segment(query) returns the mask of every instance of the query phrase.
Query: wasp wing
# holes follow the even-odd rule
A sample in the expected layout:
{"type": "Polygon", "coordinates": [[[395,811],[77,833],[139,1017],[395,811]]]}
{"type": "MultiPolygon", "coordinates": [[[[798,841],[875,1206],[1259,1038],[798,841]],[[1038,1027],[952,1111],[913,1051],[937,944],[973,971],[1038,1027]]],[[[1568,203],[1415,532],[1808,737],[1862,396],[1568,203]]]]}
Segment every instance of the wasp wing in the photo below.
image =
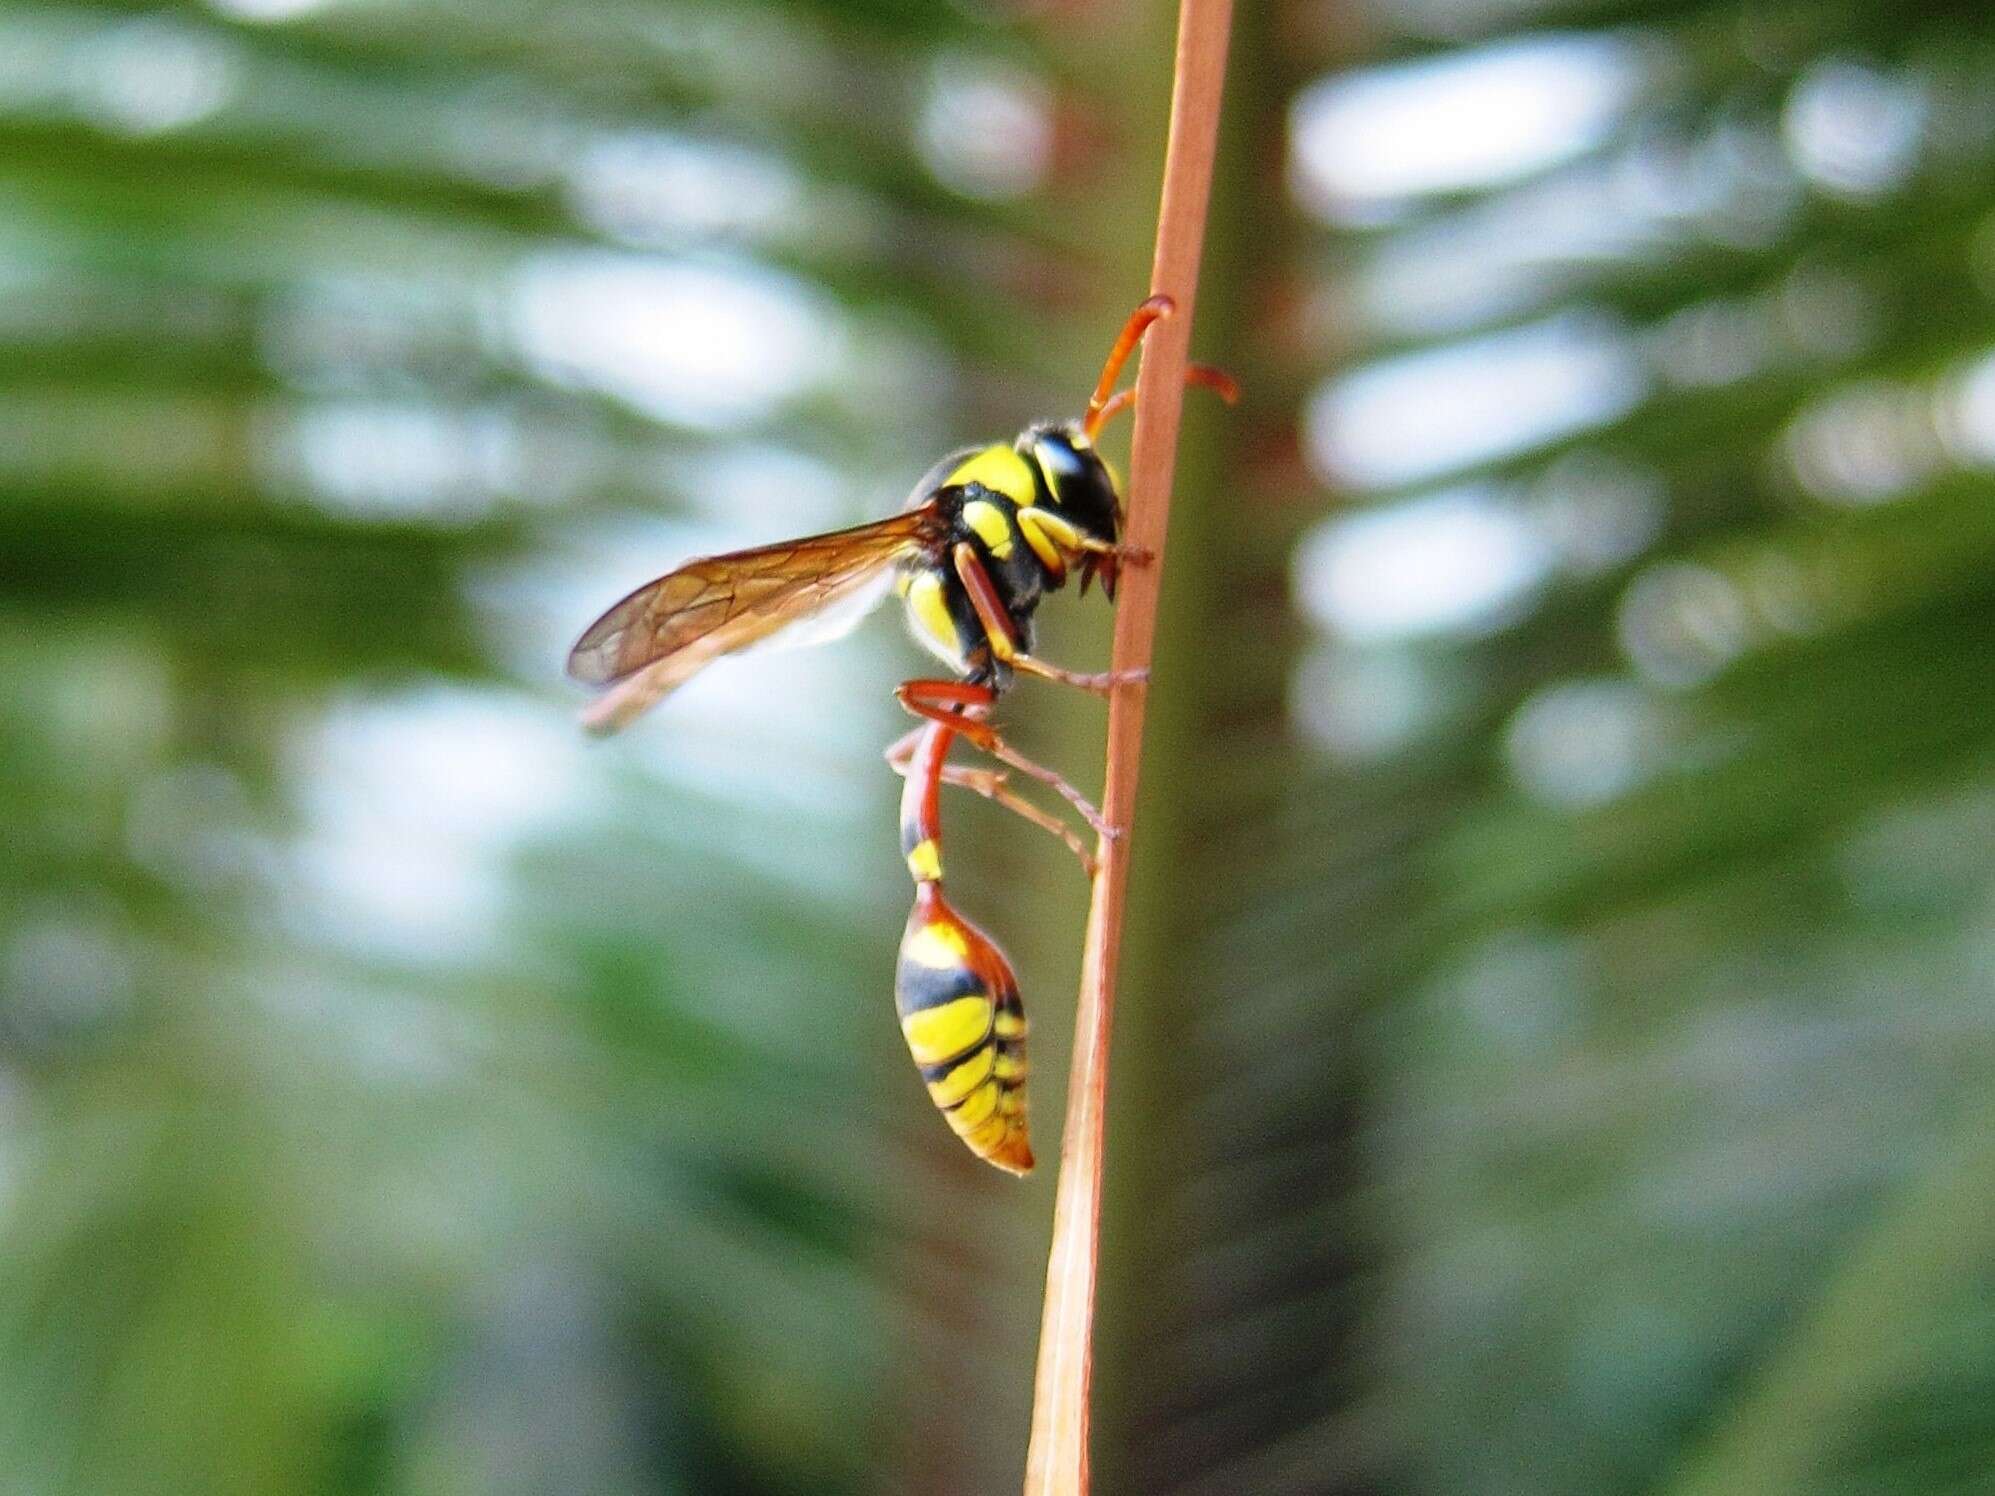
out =
{"type": "Polygon", "coordinates": [[[891,588],[892,576],[888,569],[882,568],[864,576],[858,583],[840,592],[837,598],[818,611],[799,617],[749,646],[743,653],[776,652],[815,647],[842,639],[854,631],[882,602],[891,588]]]}
{"type": "Polygon", "coordinates": [[[584,714],[584,724],[597,733],[619,729],[719,657],[757,643],[803,618],[814,616],[864,591],[894,561],[942,546],[945,526],[931,504],[879,521],[837,532],[692,561],[627,595],[586,630],[568,656],[567,673],[579,682],[611,688],[584,714]]]}

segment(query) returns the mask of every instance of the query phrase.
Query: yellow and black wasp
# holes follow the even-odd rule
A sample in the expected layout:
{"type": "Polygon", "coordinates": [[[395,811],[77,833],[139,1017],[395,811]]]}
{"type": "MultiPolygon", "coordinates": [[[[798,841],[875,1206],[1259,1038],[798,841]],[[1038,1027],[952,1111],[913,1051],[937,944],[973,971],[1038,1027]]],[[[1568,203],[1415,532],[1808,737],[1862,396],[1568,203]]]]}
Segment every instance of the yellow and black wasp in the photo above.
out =
{"type": "MultiPolygon", "coordinates": [[[[568,673],[583,684],[607,688],[583,719],[597,732],[621,728],[716,658],[760,641],[805,617],[860,596],[890,567],[913,634],[952,671],[950,677],[907,680],[895,694],[922,724],[888,750],[888,760],[905,778],[900,844],[917,891],[896,964],[896,1003],[904,1036],[934,1102],[975,1154],[1021,1175],[1033,1165],[1025,1109],[1025,1021],[1012,968],[990,938],[950,906],[943,893],[938,791],[944,782],[969,787],[1061,837],[1091,870],[1093,857],[1073,828],[1009,789],[1003,772],[947,763],[957,736],[1063,795],[1098,833],[1106,830],[1096,809],[1060,775],[1018,754],[989,723],[991,708],[1018,674],[1030,674],[1104,694],[1140,679],[1140,673],[1079,673],[1048,663],[1032,652],[1034,614],[1042,598],[1078,574],[1083,592],[1097,576],[1112,600],[1121,565],[1138,559],[1122,545],[1123,501],[1116,476],[1094,447],[1103,424],[1132,401],[1134,392],[1113,393],[1123,367],[1151,323],[1171,310],[1170,298],[1156,295],[1136,309],[1115,342],[1082,418],[1030,425],[1014,441],[954,452],[922,477],[901,514],[841,531],[689,562],[626,596],[586,630],[569,655],[568,673]]],[[[1187,376],[1234,398],[1229,378],[1195,365],[1187,376]]]]}

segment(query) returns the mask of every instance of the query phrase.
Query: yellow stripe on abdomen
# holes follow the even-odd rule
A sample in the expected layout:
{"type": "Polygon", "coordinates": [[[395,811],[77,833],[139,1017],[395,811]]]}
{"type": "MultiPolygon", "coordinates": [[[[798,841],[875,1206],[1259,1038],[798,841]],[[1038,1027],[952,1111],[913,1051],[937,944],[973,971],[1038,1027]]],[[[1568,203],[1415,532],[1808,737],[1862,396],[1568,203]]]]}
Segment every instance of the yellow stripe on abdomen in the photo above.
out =
{"type": "Polygon", "coordinates": [[[917,1065],[932,1065],[948,1062],[983,1044],[992,1034],[993,1005],[987,996],[977,992],[908,1014],[902,1020],[903,1033],[917,1065]]]}
{"type": "Polygon", "coordinates": [[[970,948],[961,925],[951,922],[938,920],[922,924],[918,929],[911,927],[904,935],[900,957],[934,971],[953,972],[965,965],[970,948]]]}
{"type": "Polygon", "coordinates": [[[953,1067],[940,1079],[929,1081],[928,1088],[931,1098],[939,1108],[947,1109],[960,1104],[992,1078],[997,1058],[995,1046],[984,1045],[970,1058],[953,1067]]]}
{"type": "Polygon", "coordinates": [[[962,1101],[949,1110],[951,1124],[960,1132],[968,1134],[996,1114],[999,1090],[995,1084],[985,1084],[976,1088],[962,1101]]]}

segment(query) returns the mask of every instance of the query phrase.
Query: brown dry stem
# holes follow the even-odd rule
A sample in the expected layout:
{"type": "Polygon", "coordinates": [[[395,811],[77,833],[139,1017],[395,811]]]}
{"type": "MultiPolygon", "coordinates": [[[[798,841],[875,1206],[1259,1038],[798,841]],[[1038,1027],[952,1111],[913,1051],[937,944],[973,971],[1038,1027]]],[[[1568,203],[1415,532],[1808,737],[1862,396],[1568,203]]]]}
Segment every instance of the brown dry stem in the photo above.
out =
{"type": "MultiPolygon", "coordinates": [[[[1121,835],[1101,838],[1087,930],[1041,1332],[1024,1496],[1084,1496],[1088,1488],[1089,1407],[1110,1038],[1138,783],[1147,686],[1117,687],[1110,703],[1103,816],[1121,835]]],[[[1155,559],[1124,571],[1118,600],[1111,667],[1115,672],[1147,670],[1152,657],[1181,408],[1217,136],[1232,0],[1181,0],[1171,116],[1151,290],[1172,297],[1177,311],[1149,331],[1139,370],[1126,542],[1155,559]]]]}

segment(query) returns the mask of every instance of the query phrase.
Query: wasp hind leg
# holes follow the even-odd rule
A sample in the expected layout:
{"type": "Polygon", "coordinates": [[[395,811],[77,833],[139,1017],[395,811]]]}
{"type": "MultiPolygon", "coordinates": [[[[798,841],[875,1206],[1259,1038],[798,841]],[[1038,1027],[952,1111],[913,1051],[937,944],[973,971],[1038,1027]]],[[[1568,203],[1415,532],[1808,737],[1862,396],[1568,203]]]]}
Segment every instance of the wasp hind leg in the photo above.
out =
{"type": "Polygon", "coordinates": [[[1028,758],[1010,746],[985,719],[997,693],[985,685],[950,680],[915,679],[896,687],[896,697],[904,708],[917,717],[955,728],[963,738],[1008,766],[1044,784],[1066,799],[1099,836],[1113,840],[1121,834],[1104,819],[1098,809],[1059,773],[1028,758]]]}
{"type": "MultiPolygon", "coordinates": [[[[1078,858],[1085,873],[1091,880],[1098,869],[1094,854],[1077,832],[1056,817],[1010,789],[1004,771],[981,769],[955,764],[945,764],[940,771],[942,782],[969,789],[1055,836],[1078,858]]],[[[895,773],[907,778],[915,750],[925,729],[917,727],[886,749],[886,760],[895,773]]]]}

